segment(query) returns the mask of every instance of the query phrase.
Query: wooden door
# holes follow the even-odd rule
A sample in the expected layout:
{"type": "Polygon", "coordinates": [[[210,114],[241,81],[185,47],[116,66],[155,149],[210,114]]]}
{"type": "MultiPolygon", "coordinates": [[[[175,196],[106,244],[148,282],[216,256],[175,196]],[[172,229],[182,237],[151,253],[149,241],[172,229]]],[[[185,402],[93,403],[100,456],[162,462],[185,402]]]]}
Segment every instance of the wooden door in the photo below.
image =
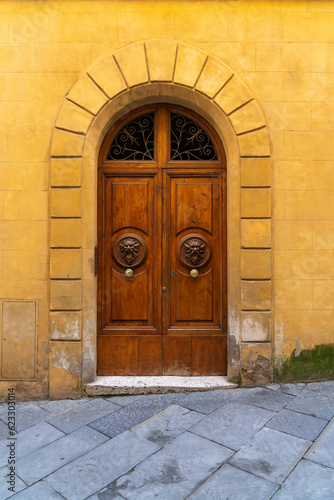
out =
{"type": "Polygon", "coordinates": [[[139,109],[125,117],[110,130],[102,146],[99,159],[98,202],[98,375],[211,375],[226,374],[226,274],[225,155],[219,139],[212,128],[197,115],[183,108],[160,104],[139,109]]]}

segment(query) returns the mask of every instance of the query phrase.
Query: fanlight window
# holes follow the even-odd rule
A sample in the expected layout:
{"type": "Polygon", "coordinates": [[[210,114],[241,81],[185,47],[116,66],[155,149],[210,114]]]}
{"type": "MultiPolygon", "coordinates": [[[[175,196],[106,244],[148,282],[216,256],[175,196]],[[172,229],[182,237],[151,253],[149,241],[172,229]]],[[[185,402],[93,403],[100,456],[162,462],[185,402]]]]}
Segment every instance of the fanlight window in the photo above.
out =
{"type": "Polygon", "coordinates": [[[209,161],[217,160],[217,155],[213,144],[210,138],[204,130],[195,122],[182,115],[171,113],[171,144],[170,159],[176,161],[188,161],[192,160],[209,161]]]}
{"type": "Polygon", "coordinates": [[[154,160],[154,113],[145,114],[131,121],[117,134],[112,143],[106,160],[137,160],[141,161],[154,160]]]}
{"type": "MultiPolygon", "coordinates": [[[[169,157],[171,161],[214,161],[218,160],[217,154],[213,143],[206,131],[197,123],[191,119],[180,114],[171,112],[169,121],[170,125],[170,148],[169,157]]],[[[116,135],[110,147],[106,160],[121,161],[154,161],[155,139],[155,127],[154,112],[144,114],[128,122],[116,135]]]]}

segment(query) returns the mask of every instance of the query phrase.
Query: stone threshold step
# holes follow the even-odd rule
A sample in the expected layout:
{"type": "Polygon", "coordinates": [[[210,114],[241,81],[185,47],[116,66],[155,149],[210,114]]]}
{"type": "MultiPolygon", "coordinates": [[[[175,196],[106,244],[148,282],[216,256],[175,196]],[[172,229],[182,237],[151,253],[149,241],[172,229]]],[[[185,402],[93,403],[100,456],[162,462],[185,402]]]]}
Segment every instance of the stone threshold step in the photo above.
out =
{"type": "Polygon", "coordinates": [[[209,376],[193,377],[171,376],[98,376],[95,381],[85,385],[85,392],[90,396],[117,395],[158,394],[173,392],[180,392],[203,391],[221,389],[235,389],[237,385],[230,382],[226,376],[209,376]]]}

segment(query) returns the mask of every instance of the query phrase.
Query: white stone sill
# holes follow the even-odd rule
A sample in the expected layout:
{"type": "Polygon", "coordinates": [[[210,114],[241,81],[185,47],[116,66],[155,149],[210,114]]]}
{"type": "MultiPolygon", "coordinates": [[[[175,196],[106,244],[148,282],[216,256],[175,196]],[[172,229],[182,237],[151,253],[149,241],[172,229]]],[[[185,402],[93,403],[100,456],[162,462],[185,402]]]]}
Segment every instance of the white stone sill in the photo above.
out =
{"type": "Polygon", "coordinates": [[[116,395],[159,394],[171,392],[181,392],[202,391],[222,389],[232,389],[239,386],[230,382],[226,376],[211,376],[193,377],[171,376],[98,376],[95,381],[85,385],[85,391],[89,396],[116,395]]]}

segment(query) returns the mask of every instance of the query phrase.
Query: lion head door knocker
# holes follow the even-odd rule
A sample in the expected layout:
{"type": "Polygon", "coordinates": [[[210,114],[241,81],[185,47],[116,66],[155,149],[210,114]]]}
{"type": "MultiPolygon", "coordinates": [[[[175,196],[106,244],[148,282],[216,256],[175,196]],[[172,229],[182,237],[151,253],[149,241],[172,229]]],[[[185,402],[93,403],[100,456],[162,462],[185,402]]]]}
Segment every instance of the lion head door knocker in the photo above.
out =
{"type": "MultiPolygon", "coordinates": [[[[147,256],[148,249],[146,243],[143,238],[135,234],[129,233],[121,236],[116,239],[113,246],[113,256],[116,262],[122,267],[127,268],[127,271],[140,266],[145,260],[147,256]]],[[[131,276],[134,274],[132,272],[131,276]]]]}
{"type": "MultiPolygon", "coordinates": [[[[211,246],[207,239],[203,236],[198,234],[189,234],[181,239],[178,244],[177,249],[177,257],[180,263],[187,268],[196,269],[204,267],[208,262],[211,257],[211,246]]],[[[197,272],[196,276],[199,274],[197,272]]]]}

